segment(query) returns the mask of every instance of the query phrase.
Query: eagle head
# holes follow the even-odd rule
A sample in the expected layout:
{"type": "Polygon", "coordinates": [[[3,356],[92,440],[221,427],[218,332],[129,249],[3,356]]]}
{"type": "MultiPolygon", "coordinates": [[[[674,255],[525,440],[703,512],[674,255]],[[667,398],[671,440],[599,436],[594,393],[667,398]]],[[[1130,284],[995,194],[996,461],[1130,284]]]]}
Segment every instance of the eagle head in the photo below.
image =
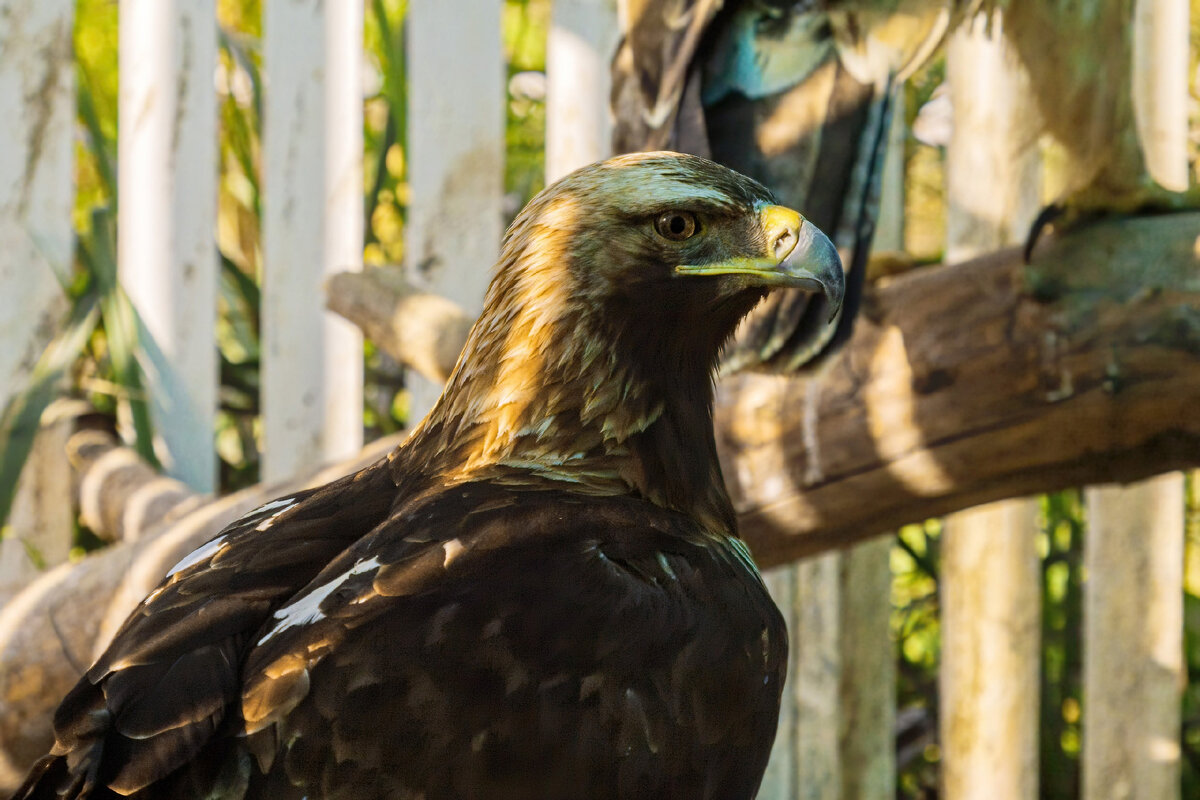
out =
{"type": "Polygon", "coordinates": [[[617,339],[631,337],[644,349],[656,337],[664,347],[641,350],[644,356],[687,343],[713,359],[740,319],[773,287],[794,287],[825,293],[836,311],[845,286],[840,259],[828,238],[797,212],[775,204],[770,191],[753,180],[701,157],[669,152],[627,154],[577,170],[546,189],[527,206],[510,227],[486,307],[519,307],[532,316],[544,311],[543,325],[566,316],[588,315],[603,322],[602,332],[617,339]]]}
{"type": "MultiPolygon", "coordinates": [[[[795,211],[775,204],[768,189],[707,159],[673,152],[627,154],[579,169],[537,195],[510,225],[483,309],[439,403],[412,436],[410,452],[428,461],[416,472],[445,481],[486,479],[565,481],[593,492],[635,492],[679,508],[703,486],[707,494],[722,493],[711,430],[712,378],[720,352],[741,319],[772,287],[793,287],[825,293],[836,311],[845,287],[840,259],[829,239],[795,211]]],[[[708,505],[727,505],[719,497],[708,505]]]]}

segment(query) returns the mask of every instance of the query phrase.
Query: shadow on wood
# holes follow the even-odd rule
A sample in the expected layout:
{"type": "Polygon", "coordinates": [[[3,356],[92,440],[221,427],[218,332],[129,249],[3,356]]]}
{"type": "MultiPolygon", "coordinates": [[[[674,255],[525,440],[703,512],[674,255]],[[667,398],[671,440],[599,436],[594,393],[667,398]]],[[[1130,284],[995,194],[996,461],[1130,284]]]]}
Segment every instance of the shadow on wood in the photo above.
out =
{"type": "Polygon", "coordinates": [[[719,384],[715,419],[725,474],[739,512],[741,530],[761,564],[769,566],[861,540],[900,525],[995,500],[1089,483],[1125,482],[1200,463],[1200,421],[1193,412],[1200,400],[1200,213],[1105,220],[1041,243],[1028,267],[1012,249],[961,264],[921,269],[881,283],[869,293],[853,342],[811,387],[800,380],[753,374],[732,375],[719,384]],[[805,437],[805,414],[818,422],[805,437]]]}

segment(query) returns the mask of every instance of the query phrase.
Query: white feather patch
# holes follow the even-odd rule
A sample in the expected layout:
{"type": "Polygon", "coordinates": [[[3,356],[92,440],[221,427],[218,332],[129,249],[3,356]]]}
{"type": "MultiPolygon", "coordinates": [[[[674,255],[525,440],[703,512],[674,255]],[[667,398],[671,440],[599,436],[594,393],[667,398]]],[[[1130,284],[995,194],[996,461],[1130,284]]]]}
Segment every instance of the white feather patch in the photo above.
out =
{"type": "Polygon", "coordinates": [[[226,535],[222,534],[192,551],[182,559],[168,572],[166,577],[170,577],[183,570],[215,555],[226,546],[226,535]]]}
{"type": "Polygon", "coordinates": [[[247,516],[261,515],[269,511],[273,511],[271,515],[257,525],[255,529],[258,531],[264,531],[272,526],[276,518],[296,504],[295,498],[291,497],[286,497],[275,500],[260,507],[247,516]]]}
{"type": "Polygon", "coordinates": [[[258,644],[261,645],[283,631],[291,627],[306,625],[324,618],[319,605],[343,584],[353,577],[378,568],[381,563],[374,557],[365,561],[358,562],[348,571],[277,610],[272,617],[279,621],[269,632],[259,639],[258,644]]]}

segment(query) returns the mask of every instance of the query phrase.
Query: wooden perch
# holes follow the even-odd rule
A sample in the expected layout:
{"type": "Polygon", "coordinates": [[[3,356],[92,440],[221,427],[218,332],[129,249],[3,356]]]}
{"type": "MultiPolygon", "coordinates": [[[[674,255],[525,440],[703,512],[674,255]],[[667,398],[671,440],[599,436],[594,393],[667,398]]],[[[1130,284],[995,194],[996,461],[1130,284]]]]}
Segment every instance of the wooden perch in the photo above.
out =
{"type": "MultiPolygon", "coordinates": [[[[739,510],[741,528],[762,565],[769,566],[856,541],[911,522],[992,500],[1087,483],[1126,481],[1200,463],[1200,276],[1200,213],[1104,222],[1043,243],[1029,267],[1014,249],[950,267],[930,267],[884,280],[869,293],[852,343],[822,374],[810,380],[758,374],[727,375],[717,387],[716,424],[724,471],[739,510]]],[[[402,440],[397,435],[374,443],[357,457],[303,480],[255,487],[206,503],[113,453],[115,441],[77,440],[72,453],[83,486],[127,471],[115,501],[99,504],[92,523],[123,541],[95,555],[46,573],[0,611],[0,787],[13,784],[30,762],[50,746],[50,712],[134,606],[181,557],[246,511],[299,486],[325,482],[373,461],[402,440]],[[98,469],[120,462],[122,470],[98,469]]],[[[331,285],[331,307],[344,309],[391,354],[407,364],[425,363],[429,375],[448,374],[458,351],[429,340],[379,336],[404,302],[427,303],[397,282],[338,275],[331,285]]],[[[439,312],[444,320],[466,318],[451,305],[439,312]]],[[[456,321],[442,332],[463,330],[456,321]]]]}
{"type": "Polygon", "coordinates": [[[359,272],[348,272],[332,276],[326,283],[327,306],[362,329],[365,336],[399,362],[414,369],[433,382],[440,384],[446,381],[462,349],[474,319],[453,301],[433,294],[419,292],[407,284],[399,268],[375,267],[359,272]]]}
{"type": "Polygon", "coordinates": [[[262,484],[207,502],[158,475],[108,434],[90,432],[73,436],[69,446],[86,507],[89,483],[101,493],[109,486],[115,497],[101,503],[92,521],[106,537],[122,540],[76,564],[64,564],[42,575],[0,609],[0,761],[0,794],[18,784],[32,761],[46,752],[53,742],[51,718],[57,704],[113,636],[127,615],[182,557],[248,511],[280,495],[308,486],[324,483],[371,463],[396,446],[404,433],[373,442],[355,458],[286,483],[262,484]]]}
{"type": "MultiPolygon", "coordinates": [[[[724,472],[740,514],[741,530],[765,567],[855,542],[905,524],[994,500],[1090,483],[1125,482],[1200,463],[1200,421],[1193,412],[1200,403],[1200,212],[1160,216],[1108,220],[1041,242],[1030,266],[1015,248],[956,265],[926,268],[882,280],[868,292],[852,343],[823,373],[810,379],[762,374],[727,375],[719,384],[714,417],[724,472]]],[[[330,297],[332,309],[356,309],[346,314],[400,362],[432,364],[425,374],[448,373],[466,334],[455,329],[453,344],[433,353],[425,339],[374,336],[399,316],[403,305],[429,303],[399,282],[349,274],[336,277],[330,291],[370,299],[356,305],[330,297]]]]}
{"type": "Polygon", "coordinates": [[[81,521],[98,536],[106,541],[135,540],[169,517],[175,518],[205,501],[205,497],[197,494],[181,482],[163,475],[146,462],[132,449],[124,445],[108,430],[84,429],[73,433],[67,441],[67,456],[76,479],[81,521]]]}
{"type": "Polygon", "coordinates": [[[1131,481],[1200,463],[1200,280],[1200,213],[1103,221],[1040,244],[1029,267],[1013,249],[954,266],[926,268],[881,283],[867,296],[852,342],[840,358],[812,383],[752,373],[728,377],[719,384],[715,421],[727,482],[738,506],[740,527],[760,563],[769,566],[851,543],[898,526],[995,500],[1085,484],[1131,481]]]}

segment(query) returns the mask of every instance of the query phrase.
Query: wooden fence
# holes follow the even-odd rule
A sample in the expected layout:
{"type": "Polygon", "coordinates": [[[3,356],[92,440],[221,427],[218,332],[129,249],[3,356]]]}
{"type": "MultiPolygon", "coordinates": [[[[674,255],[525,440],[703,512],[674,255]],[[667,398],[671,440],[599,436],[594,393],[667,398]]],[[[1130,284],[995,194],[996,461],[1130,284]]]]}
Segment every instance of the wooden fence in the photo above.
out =
{"type": "MultiPolygon", "coordinates": [[[[262,399],[265,480],[286,478],[304,466],[347,456],[361,447],[362,371],[358,331],[323,309],[322,281],[331,273],[355,268],[362,259],[362,2],[312,3],[270,0],[265,3],[263,172],[262,399]]],[[[214,489],[217,463],[211,448],[218,380],[213,340],[217,305],[215,68],[218,46],[214,0],[121,0],[119,271],[140,318],[158,453],[168,473],[202,493],[214,489]]],[[[1170,475],[1139,487],[1090,489],[1083,797],[1178,797],[1182,530],[1181,480],[1170,475]]],[[[771,572],[767,580],[792,625],[793,657],[778,740],[760,797],[853,799],[895,797],[895,666],[888,630],[890,541],[882,540],[771,572]]],[[[406,251],[411,280],[477,310],[501,232],[505,132],[500,0],[411,0],[407,22],[410,189],[406,251]],[[473,235],[443,235],[469,219],[473,235]]],[[[1038,576],[1033,505],[1013,501],[956,515],[947,521],[941,721],[944,796],[950,799],[1037,797],[1038,576]]],[[[0,0],[0,214],[0,400],[27,380],[63,309],[60,283],[72,271],[72,172],[75,96],[70,40],[74,0],[0,0]]],[[[998,109],[1011,128],[985,136],[956,135],[949,144],[949,249],[958,255],[1011,242],[1040,200],[1028,191],[1037,156],[1024,155],[1027,172],[1010,168],[1029,142],[1017,71],[994,30],[975,27],[958,34],[950,52],[949,76],[959,134],[994,126],[998,109]],[[982,219],[954,178],[983,169],[1008,193],[997,215],[982,219]],[[985,94],[993,105],[971,105],[985,94]]],[[[619,33],[616,0],[555,0],[548,45],[546,166],[549,178],[606,155],[608,56],[619,33]]],[[[48,421],[29,465],[0,557],[0,596],[37,572],[20,540],[33,540],[51,564],[65,559],[71,528],[60,432],[48,421]]],[[[1187,63],[1187,3],[1138,3],[1143,84],[1155,99],[1145,113],[1166,136],[1151,162],[1167,186],[1187,167],[1179,136],[1187,63]]],[[[903,168],[894,139],[878,245],[902,247],[903,168]]],[[[414,408],[427,409],[437,388],[416,387],[414,408]]]]}

